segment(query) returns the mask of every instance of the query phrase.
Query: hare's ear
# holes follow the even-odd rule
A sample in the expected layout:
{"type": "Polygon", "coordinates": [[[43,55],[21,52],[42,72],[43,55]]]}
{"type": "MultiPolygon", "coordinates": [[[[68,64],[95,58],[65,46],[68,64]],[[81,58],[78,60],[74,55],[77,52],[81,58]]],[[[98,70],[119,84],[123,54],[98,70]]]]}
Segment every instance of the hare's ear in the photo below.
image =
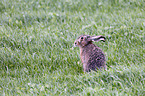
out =
{"type": "Polygon", "coordinates": [[[99,36],[93,36],[89,38],[93,41],[100,41],[100,40],[104,42],[105,42],[105,37],[101,35],[99,36]]]}

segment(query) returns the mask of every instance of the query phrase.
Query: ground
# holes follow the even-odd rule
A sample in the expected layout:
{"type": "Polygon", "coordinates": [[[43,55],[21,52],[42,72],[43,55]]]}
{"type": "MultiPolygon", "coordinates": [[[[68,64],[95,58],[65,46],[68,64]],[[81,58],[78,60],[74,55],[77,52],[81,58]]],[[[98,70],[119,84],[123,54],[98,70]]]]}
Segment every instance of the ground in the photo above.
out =
{"type": "Polygon", "coordinates": [[[145,50],[144,46],[145,40],[145,4],[144,0],[12,0],[1,0],[0,5],[0,74],[0,93],[2,96],[21,95],[42,95],[40,96],[47,95],[54,96],[60,95],[87,96],[91,95],[97,96],[110,95],[121,96],[138,95],[142,96],[145,95],[145,60],[144,56],[145,50]],[[83,70],[83,66],[80,60],[79,53],[79,48],[74,48],[73,44],[76,38],[81,34],[96,35],[102,35],[106,37],[106,42],[95,42],[95,44],[101,48],[106,55],[108,70],[104,70],[96,72],[84,73],[83,70]]]}

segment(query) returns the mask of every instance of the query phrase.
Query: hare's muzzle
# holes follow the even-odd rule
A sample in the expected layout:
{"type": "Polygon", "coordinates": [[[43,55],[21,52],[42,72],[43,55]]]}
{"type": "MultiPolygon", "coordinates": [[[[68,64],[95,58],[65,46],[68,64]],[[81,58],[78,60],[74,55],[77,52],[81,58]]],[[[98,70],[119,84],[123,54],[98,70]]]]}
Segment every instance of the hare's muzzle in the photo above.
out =
{"type": "Polygon", "coordinates": [[[76,40],[74,43],[74,47],[79,47],[81,41],[76,40]]]}

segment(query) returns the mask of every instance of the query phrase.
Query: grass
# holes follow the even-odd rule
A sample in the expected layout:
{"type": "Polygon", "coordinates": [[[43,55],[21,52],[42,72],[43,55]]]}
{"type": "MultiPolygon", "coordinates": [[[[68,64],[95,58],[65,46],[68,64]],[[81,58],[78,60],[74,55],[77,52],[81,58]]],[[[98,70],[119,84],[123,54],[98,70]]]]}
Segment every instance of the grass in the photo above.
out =
{"type": "Polygon", "coordinates": [[[144,56],[145,50],[144,46],[145,38],[145,2],[141,0],[93,0],[32,0],[1,0],[0,5],[0,74],[0,93],[2,96],[21,95],[29,95],[27,96],[36,95],[50,95],[54,96],[60,95],[62,96],[67,95],[71,95],[75,96],[79,95],[90,96],[106,95],[125,96],[129,96],[136,95],[141,96],[145,95],[145,60],[144,56]],[[95,42],[103,51],[105,53],[107,61],[108,71],[101,71],[88,73],[84,73],[81,61],[79,55],[79,48],[73,48],[73,43],[77,37],[82,34],[97,35],[103,35],[107,38],[105,43],[101,42],[95,42]]]}

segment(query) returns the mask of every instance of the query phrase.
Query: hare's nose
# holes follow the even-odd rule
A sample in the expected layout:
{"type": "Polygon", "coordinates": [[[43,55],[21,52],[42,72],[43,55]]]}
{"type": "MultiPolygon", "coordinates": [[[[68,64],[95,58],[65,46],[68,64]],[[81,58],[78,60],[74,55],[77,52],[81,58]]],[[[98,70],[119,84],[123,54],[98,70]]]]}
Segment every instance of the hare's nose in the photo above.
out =
{"type": "Polygon", "coordinates": [[[77,47],[77,43],[75,41],[74,46],[75,47],[77,47]]]}

